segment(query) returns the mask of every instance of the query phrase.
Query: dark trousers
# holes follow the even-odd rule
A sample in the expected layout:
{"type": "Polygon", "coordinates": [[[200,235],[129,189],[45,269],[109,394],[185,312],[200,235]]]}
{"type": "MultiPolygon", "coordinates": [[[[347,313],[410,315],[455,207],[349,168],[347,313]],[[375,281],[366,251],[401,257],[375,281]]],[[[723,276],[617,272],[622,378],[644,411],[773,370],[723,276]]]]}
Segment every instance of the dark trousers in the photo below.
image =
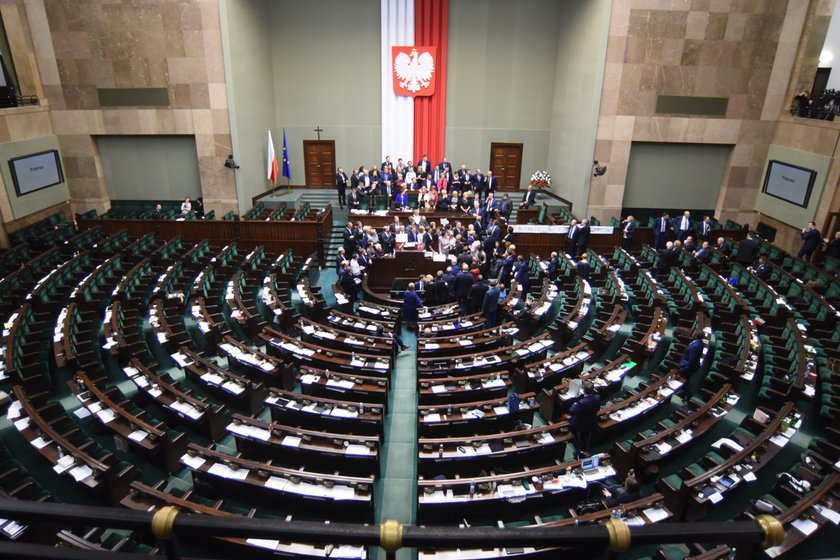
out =
{"type": "Polygon", "coordinates": [[[460,308],[460,313],[462,316],[468,313],[470,300],[469,296],[458,297],[458,301],[460,308]]]}
{"type": "Polygon", "coordinates": [[[591,430],[572,430],[574,451],[574,458],[580,458],[582,452],[588,452],[591,440],[591,430]]]}
{"type": "Polygon", "coordinates": [[[337,187],[338,197],[339,204],[342,209],[344,207],[343,206],[347,204],[346,199],[346,188],[344,187],[337,187]]]}

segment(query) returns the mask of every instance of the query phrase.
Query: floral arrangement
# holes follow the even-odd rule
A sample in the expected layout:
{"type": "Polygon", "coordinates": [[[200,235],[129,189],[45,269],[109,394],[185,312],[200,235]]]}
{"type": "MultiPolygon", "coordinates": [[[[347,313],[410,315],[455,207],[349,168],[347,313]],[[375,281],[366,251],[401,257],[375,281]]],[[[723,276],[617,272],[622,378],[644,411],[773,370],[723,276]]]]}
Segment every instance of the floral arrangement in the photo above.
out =
{"type": "Polygon", "coordinates": [[[548,188],[551,184],[551,178],[550,174],[546,171],[536,171],[532,176],[530,180],[530,184],[535,187],[540,188],[548,188]]]}

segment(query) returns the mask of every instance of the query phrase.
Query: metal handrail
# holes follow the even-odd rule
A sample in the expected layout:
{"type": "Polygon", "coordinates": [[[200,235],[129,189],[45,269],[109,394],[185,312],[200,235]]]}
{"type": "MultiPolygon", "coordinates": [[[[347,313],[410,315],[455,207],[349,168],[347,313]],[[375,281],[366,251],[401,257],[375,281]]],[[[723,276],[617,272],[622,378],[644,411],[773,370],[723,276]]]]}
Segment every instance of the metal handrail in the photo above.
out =
{"type": "MultiPolygon", "coordinates": [[[[44,523],[51,526],[78,525],[134,530],[149,530],[162,542],[168,560],[181,559],[176,538],[191,537],[205,539],[209,537],[268,538],[286,542],[302,542],[316,544],[344,544],[384,548],[390,558],[398,548],[475,548],[529,546],[537,548],[583,546],[593,549],[620,551],[635,545],[705,542],[757,546],[776,546],[784,540],[783,525],[773,516],[760,516],[754,520],[715,522],[669,523],[630,527],[619,519],[611,519],[602,525],[518,528],[472,527],[467,528],[406,526],[392,520],[379,525],[364,525],[348,523],[325,523],[183,513],[170,506],[151,512],[97,506],[31,502],[20,500],[0,499],[0,517],[33,524],[44,523]]],[[[58,549],[44,546],[42,552],[44,558],[70,558],[57,553],[58,549]]],[[[7,543],[0,543],[0,558],[6,557],[7,543]]]]}

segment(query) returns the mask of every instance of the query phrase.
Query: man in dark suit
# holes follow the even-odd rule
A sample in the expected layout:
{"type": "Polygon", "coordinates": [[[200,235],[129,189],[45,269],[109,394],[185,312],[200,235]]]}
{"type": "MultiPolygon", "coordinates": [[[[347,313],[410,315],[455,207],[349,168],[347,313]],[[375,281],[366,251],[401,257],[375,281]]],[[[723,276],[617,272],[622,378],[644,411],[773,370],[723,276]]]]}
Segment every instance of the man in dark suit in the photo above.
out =
{"type": "Polygon", "coordinates": [[[798,258],[802,258],[804,261],[809,262],[812,260],[813,253],[821,243],[821,236],[819,231],[816,227],[815,222],[811,221],[801,232],[800,236],[803,241],[802,246],[797,255],[798,258]]]}
{"type": "Polygon", "coordinates": [[[587,251],[591,228],[590,228],[588,219],[583,219],[580,223],[579,230],[575,237],[576,241],[576,254],[580,255],[587,251]]]}
{"type": "Polygon", "coordinates": [[[452,172],[452,167],[450,162],[444,157],[437,167],[441,175],[444,172],[448,172],[451,178],[452,172]]]}
{"type": "Polygon", "coordinates": [[[694,255],[698,262],[703,263],[708,262],[711,257],[711,249],[708,241],[704,241],[701,246],[695,251],[694,255]]]}
{"type": "Polygon", "coordinates": [[[506,192],[499,203],[499,208],[498,208],[500,216],[504,219],[506,223],[509,223],[512,210],[512,202],[506,192]]]}
{"type": "Polygon", "coordinates": [[[674,223],[674,228],[677,240],[682,241],[693,232],[693,223],[691,219],[689,211],[685,211],[682,217],[675,218],[674,223]]]}
{"type": "Polygon", "coordinates": [[[560,269],[560,263],[559,256],[557,252],[551,252],[550,259],[547,268],[547,275],[551,281],[555,281],[559,275],[560,269]]]}
{"type": "Polygon", "coordinates": [[[746,238],[739,243],[735,259],[737,262],[746,267],[752,266],[758,257],[759,245],[752,232],[748,232],[746,238]]]}
{"type": "Polygon", "coordinates": [[[424,177],[431,172],[431,165],[428,159],[428,155],[424,154],[421,160],[417,166],[417,173],[419,177],[424,177]]]}
{"type": "Polygon", "coordinates": [[[653,228],[654,242],[654,250],[660,250],[669,239],[670,234],[673,229],[668,212],[664,212],[661,217],[657,218],[654,222],[653,228]]]}
{"type": "Polygon", "coordinates": [[[488,171],[487,173],[485,187],[485,192],[487,195],[495,193],[498,186],[498,182],[492,171],[488,171]]]}
{"type": "Polygon", "coordinates": [[[588,280],[591,270],[591,266],[588,260],[588,253],[582,253],[580,259],[577,263],[576,267],[577,271],[577,275],[581,277],[584,280],[588,280]]]}
{"type": "Polygon", "coordinates": [[[498,220],[493,220],[492,225],[489,230],[489,235],[496,241],[501,241],[502,235],[501,227],[498,220]]]}
{"type": "Polygon", "coordinates": [[[485,184],[485,176],[481,173],[480,169],[476,169],[476,173],[472,175],[471,180],[471,185],[472,189],[475,193],[476,197],[480,200],[483,196],[485,184]]]}
{"type": "Polygon", "coordinates": [[[416,243],[418,238],[417,231],[415,224],[411,223],[406,230],[407,240],[408,243],[416,243]]]}
{"type": "Polygon", "coordinates": [[[486,320],[486,324],[488,328],[495,327],[497,323],[498,307],[498,301],[500,293],[497,280],[491,279],[489,288],[486,292],[482,302],[481,310],[486,320]]]}
{"type": "Polygon", "coordinates": [[[475,280],[473,276],[469,271],[469,266],[465,263],[461,265],[460,272],[455,276],[454,283],[454,293],[460,307],[460,313],[462,316],[467,314],[469,307],[469,298],[470,292],[475,280]]]}
{"type": "Polygon", "coordinates": [[[622,225],[622,248],[628,252],[631,250],[632,241],[636,228],[635,221],[632,215],[628,215],[622,225]]]}
{"type": "Polygon", "coordinates": [[[529,292],[529,265],[527,260],[521,255],[517,255],[514,271],[514,280],[521,286],[523,296],[529,292]]]}
{"type": "Polygon", "coordinates": [[[347,222],[346,226],[343,231],[343,246],[347,255],[352,255],[356,248],[356,240],[355,233],[352,226],[352,222],[347,222]]]}
{"type": "Polygon", "coordinates": [[[536,202],[536,194],[533,189],[533,186],[529,184],[525,193],[523,193],[522,199],[519,206],[520,209],[527,209],[536,202]]]}
{"type": "Polygon", "coordinates": [[[771,267],[764,255],[761,255],[756,265],[754,270],[754,274],[759,278],[764,280],[768,279],[772,271],[771,267]]]}
{"type": "Polygon", "coordinates": [[[353,188],[357,188],[359,183],[359,173],[358,168],[354,168],[351,174],[350,179],[350,187],[353,188]]]}
{"type": "Polygon", "coordinates": [[[711,235],[712,225],[710,216],[704,216],[703,221],[699,224],[696,232],[698,237],[701,241],[707,241],[711,235]]]}
{"type": "Polygon", "coordinates": [[[155,208],[152,213],[152,219],[159,220],[163,219],[162,208],[161,204],[156,204],[155,208]]]}
{"type": "Polygon", "coordinates": [[[577,460],[588,450],[592,430],[596,427],[598,419],[598,412],[601,402],[600,396],[595,392],[593,382],[586,379],[582,384],[582,396],[569,408],[569,427],[573,437],[574,455],[577,460]]]}
{"type": "Polygon", "coordinates": [[[471,314],[481,311],[485,295],[490,287],[487,284],[483,282],[483,276],[479,275],[476,283],[471,286],[469,296],[469,308],[468,313],[471,314]]]}
{"type": "Polygon", "coordinates": [[[728,256],[731,251],[731,245],[728,240],[722,237],[718,237],[714,249],[728,256]]]}
{"type": "Polygon", "coordinates": [[[498,208],[498,203],[495,199],[492,193],[488,192],[487,197],[482,207],[483,214],[482,217],[482,225],[486,228],[488,223],[493,219],[494,211],[498,208]]]}
{"type": "Polygon", "coordinates": [[[658,253],[658,259],[655,268],[656,272],[660,275],[664,275],[668,273],[670,269],[676,262],[678,254],[674,247],[674,242],[668,241],[664,249],[661,249],[658,253]]]}
{"type": "Polygon", "coordinates": [[[346,188],[348,184],[348,178],[343,169],[344,168],[339,167],[336,174],[336,186],[340,208],[344,209],[343,208],[346,203],[346,188]]]}
{"type": "Polygon", "coordinates": [[[702,355],[704,333],[698,330],[692,337],[692,341],[687,345],[679,362],[678,367],[678,373],[685,381],[683,385],[675,393],[685,399],[692,397],[692,390],[690,386],[692,375],[699,369],[702,355]]]}
{"type": "Polygon", "coordinates": [[[576,219],[572,219],[569,225],[569,228],[566,234],[565,243],[565,253],[572,258],[575,257],[576,240],[576,236],[578,232],[578,223],[576,219]]]}
{"type": "Polygon", "coordinates": [[[394,251],[395,247],[395,238],[391,231],[389,225],[385,225],[382,232],[378,234],[380,244],[384,253],[386,254],[390,254],[394,251]]]}
{"type": "Polygon", "coordinates": [[[351,191],[348,197],[347,204],[349,210],[358,210],[360,207],[360,196],[357,188],[355,186],[351,188],[351,191]]]}

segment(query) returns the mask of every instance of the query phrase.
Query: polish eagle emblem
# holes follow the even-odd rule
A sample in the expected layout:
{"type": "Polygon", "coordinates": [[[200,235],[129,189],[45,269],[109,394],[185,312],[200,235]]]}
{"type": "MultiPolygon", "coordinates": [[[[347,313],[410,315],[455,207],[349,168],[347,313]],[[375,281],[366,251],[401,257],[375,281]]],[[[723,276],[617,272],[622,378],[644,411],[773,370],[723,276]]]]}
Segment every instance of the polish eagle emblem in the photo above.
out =
{"type": "Polygon", "coordinates": [[[411,47],[405,48],[395,47],[393,61],[396,94],[413,96],[420,95],[431,95],[434,91],[435,58],[429,50],[418,51],[418,47],[411,47]]]}

